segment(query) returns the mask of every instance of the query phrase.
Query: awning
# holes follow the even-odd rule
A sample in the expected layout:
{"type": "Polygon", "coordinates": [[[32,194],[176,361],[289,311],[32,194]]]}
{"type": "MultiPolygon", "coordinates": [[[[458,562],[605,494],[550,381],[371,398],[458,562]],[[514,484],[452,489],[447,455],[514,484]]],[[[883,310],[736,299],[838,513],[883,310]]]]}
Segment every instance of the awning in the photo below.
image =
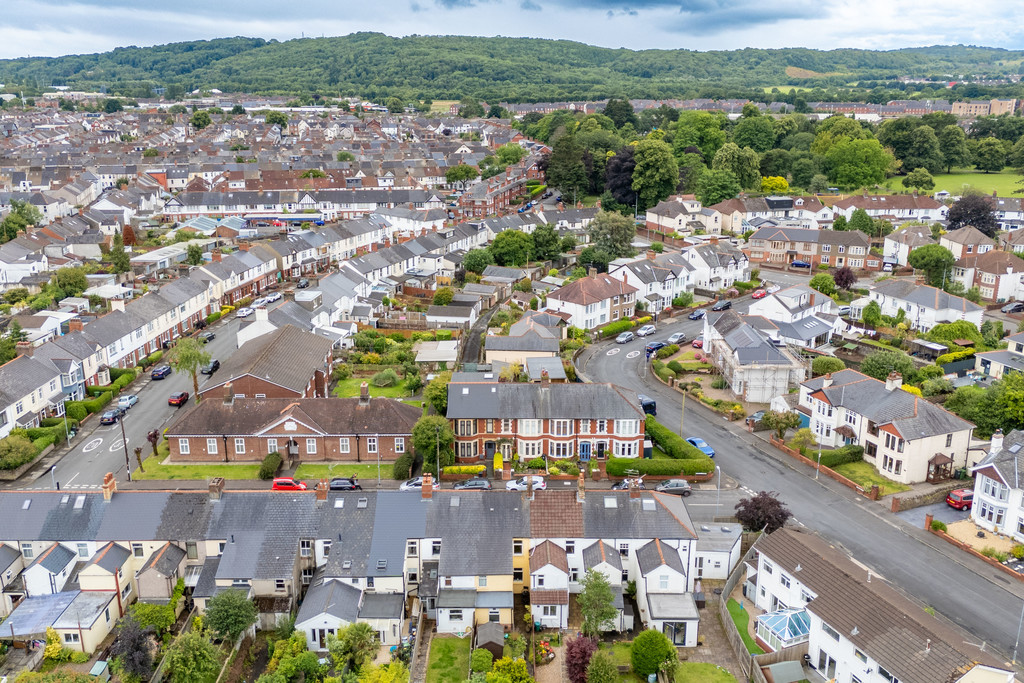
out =
{"type": "Polygon", "coordinates": [[[948,456],[942,453],[938,453],[929,460],[929,465],[933,465],[940,466],[945,465],[952,464],[952,459],[948,456]]]}
{"type": "Polygon", "coordinates": [[[850,426],[846,425],[842,425],[835,430],[836,433],[844,437],[849,438],[856,438],[856,434],[850,426]]]}

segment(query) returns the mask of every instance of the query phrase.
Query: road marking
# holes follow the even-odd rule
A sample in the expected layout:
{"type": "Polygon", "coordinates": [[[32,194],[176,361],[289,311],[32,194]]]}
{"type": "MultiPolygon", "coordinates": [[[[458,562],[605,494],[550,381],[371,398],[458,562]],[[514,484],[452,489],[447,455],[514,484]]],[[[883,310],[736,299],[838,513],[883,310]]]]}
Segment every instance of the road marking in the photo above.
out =
{"type": "Polygon", "coordinates": [[[75,479],[80,475],[80,471],[79,473],[77,473],[70,479],[65,483],[65,486],[69,486],[74,479],[75,479]]]}
{"type": "Polygon", "coordinates": [[[616,347],[616,348],[609,349],[606,353],[606,355],[611,356],[618,354],[621,350],[621,349],[616,347]]]}
{"type": "Polygon", "coordinates": [[[83,448],[83,452],[90,452],[96,449],[102,444],[103,440],[102,438],[97,437],[86,444],[83,448]]]}
{"type": "Polygon", "coordinates": [[[626,354],[626,359],[632,359],[642,354],[639,350],[635,350],[626,354]]]}
{"type": "Polygon", "coordinates": [[[130,440],[128,439],[123,440],[119,439],[112,444],[108,450],[111,452],[122,449],[127,443],[130,440]]]}

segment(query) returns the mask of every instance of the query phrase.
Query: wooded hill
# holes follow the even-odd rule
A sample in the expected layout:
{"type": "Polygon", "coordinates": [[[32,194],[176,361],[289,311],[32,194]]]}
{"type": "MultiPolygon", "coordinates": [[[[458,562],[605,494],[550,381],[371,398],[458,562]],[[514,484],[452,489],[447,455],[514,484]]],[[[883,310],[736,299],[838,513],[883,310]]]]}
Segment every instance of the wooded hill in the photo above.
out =
{"type": "Polygon", "coordinates": [[[710,96],[733,97],[729,90],[790,85],[839,88],[855,83],[870,88],[904,76],[924,77],[951,74],[986,74],[994,76],[1019,71],[1024,52],[961,45],[882,51],[848,49],[825,51],[798,48],[700,52],[685,50],[646,50],[608,49],[575,42],[522,38],[486,38],[451,36],[415,36],[397,39],[378,33],[357,33],[346,36],[281,42],[242,37],[170,44],[145,48],[129,47],[98,54],[0,60],[0,80],[9,90],[35,92],[57,84],[87,90],[104,87],[113,94],[144,98],[156,87],[171,87],[173,92],[215,87],[225,92],[332,95],[354,93],[375,99],[393,95],[406,99],[457,99],[470,96],[492,101],[554,101],[618,96],[649,98],[710,96]]]}

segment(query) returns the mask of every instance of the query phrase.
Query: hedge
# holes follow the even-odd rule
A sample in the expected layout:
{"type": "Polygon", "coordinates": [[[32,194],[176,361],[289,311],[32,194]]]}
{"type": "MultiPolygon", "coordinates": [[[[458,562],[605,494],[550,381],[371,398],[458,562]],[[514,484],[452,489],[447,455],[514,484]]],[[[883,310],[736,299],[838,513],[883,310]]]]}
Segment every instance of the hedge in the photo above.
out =
{"type": "MultiPolygon", "coordinates": [[[[59,427],[63,430],[65,426],[65,418],[61,417],[51,417],[49,418],[44,418],[39,425],[42,427],[59,427]]],[[[68,415],[67,418],[67,425],[68,429],[77,429],[80,421],[68,415]]]]}
{"type": "Polygon", "coordinates": [[[268,454],[263,460],[258,471],[258,478],[264,480],[273,479],[282,463],[282,456],[276,451],[268,454]]]}
{"type": "Polygon", "coordinates": [[[976,353],[976,349],[971,348],[960,351],[956,351],[938,356],[935,361],[936,365],[943,365],[971,357],[976,353]]]}
{"type": "Polygon", "coordinates": [[[220,311],[216,311],[207,316],[206,316],[205,320],[207,324],[211,324],[215,322],[221,318],[222,314],[220,311]]]}
{"type": "Polygon", "coordinates": [[[562,474],[566,475],[579,476],[579,467],[572,461],[566,461],[559,461],[549,466],[549,474],[554,475],[562,474]]]}
{"type": "Polygon", "coordinates": [[[822,451],[821,465],[831,469],[844,464],[862,461],[864,449],[862,446],[852,444],[830,451],[822,451]]]}
{"type": "Polygon", "coordinates": [[[666,366],[678,375],[684,374],[684,369],[680,363],[680,362],[676,360],[671,360],[666,366]]]}
{"type": "Polygon", "coordinates": [[[148,356],[143,359],[141,364],[145,367],[151,366],[156,364],[162,359],[163,355],[163,350],[157,350],[148,356]]]}
{"type": "Polygon", "coordinates": [[[667,358],[679,352],[680,348],[679,344],[671,344],[671,345],[664,347],[660,349],[656,352],[657,358],[662,359],[667,358]]]}
{"type": "Polygon", "coordinates": [[[626,472],[630,470],[636,471],[641,475],[669,476],[692,475],[714,472],[715,468],[714,462],[710,458],[704,457],[698,460],[683,460],[611,458],[607,461],[606,471],[609,476],[626,476],[626,472]]]}
{"type": "Polygon", "coordinates": [[[436,341],[449,341],[453,339],[453,334],[451,330],[438,330],[435,335],[436,341]]]}
{"type": "Polygon", "coordinates": [[[447,466],[443,468],[443,474],[467,474],[478,475],[486,472],[486,465],[456,465],[454,466],[447,466]]]}
{"type": "Polygon", "coordinates": [[[67,402],[65,405],[65,413],[69,419],[73,419],[75,422],[79,422],[87,417],[88,411],[81,402],[67,402]]]}
{"type": "MultiPolygon", "coordinates": [[[[67,402],[65,409],[71,418],[81,413],[80,409],[84,408],[87,413],[96,413],[103,409],[112,398],[111,392],[105,392],[98,397],[91,400],[67,402]]],[[[84,419],[85,415],[81,415],[81,417],[75,419],[84,419]]]]}
{"type": "Polygon", "coordinates": [[[646,419],[645,430],[648,437],[663,451],[671,458],[693,460],[706,459],[707,457],[704,453],[658,422],[655,417],[648,415],[646,419]]]}
{"type": "Polygon", "coordinates": [[[44,436],[31,440],[36,451],[36,457],[47,447],[55,443],[55,439],[53,435],[47,435],[49,436],[44,436]]]}
{"type": "Polygon", "coordinates": [[[392,478],[396,480],[404,480],[410,478],[413,464],[413,454],[408,451],[400,456],[393,464],[392,469],[392,478]]]}
{"type": "Polygon", "coordinates": [[[618,335],[623,332],[631,330],[634,324],[632,320],[621,320],[607,325],[601,330],[601,335],[606,338],[618,335]]]}
{"type": "Polygon", "coordinates": [[[544,458],[538,457],[539,458],[534,458],[526,462],[525,465],[528,469],[545,469],[546,465],[544,458]]]}
{"type": "MultiPolygon", "coordinates": [[[[136,377],[134,370],[125,370],[120,373],[118,378],[109,385],[95,385],[86,387],[87,394],[95,397],[107,392],[114,394],[120,393],[121,390],[133,381],[136,377]]],[[[113,378],[113,369],[111,373],[113,378]]]]}
{"type": "Polygon", "coordinates": [[[53,444],[58,444],[64,441],[65,435],[65,430],[62,422],[59,426],[41,427],[28,428],[26,431],[28,438],[34,442],[38,439],[51,439],[53,444]]]}

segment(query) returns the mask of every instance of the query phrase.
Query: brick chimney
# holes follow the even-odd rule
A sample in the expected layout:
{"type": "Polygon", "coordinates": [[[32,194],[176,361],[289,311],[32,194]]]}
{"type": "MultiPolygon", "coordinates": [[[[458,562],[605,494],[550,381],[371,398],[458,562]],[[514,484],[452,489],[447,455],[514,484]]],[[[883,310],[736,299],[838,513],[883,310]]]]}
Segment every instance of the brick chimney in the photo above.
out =
{"type": "Polygon", "coordinates": [[[82,320],[78,317],[68,320],[68,328],[69,332],[82,332],[84,328],[84,324],[82,320]]]}
{"type": "Polygon", "coordinates": [[[809,300],[809,306],[814,306],[815,302],[816,296],[814,292],[813,291],[810,295],[809,300]]]}
{"type": "Polygon", "coordinates": [[[23,355],[31,357],[33,354],[34,348],[31,342],[27,341],[20,341],[16,343],[16,356],[21,356],[23,355]]]}
{"type": "Polygon", "coordinates": [[[360,385],[359,406],[368,406],[370,402],[369,387],[368,383],[364,381],[360,385]]]}
{"type": "Polygon", "coordinates": [[[903,382],[901,374],[895,371],[890,373],[886,379],[886,391],[892,391],[901,387],[903,382]]]}
{"type": "Polygon", "coordinates": [[[221,500],[226,483],[224,477],[213,477],[209,483],[208,490],[209,500],[214,501],[221,500]]]}
{"type": "Polygon", "coordinates": [[[222,259],[222,254],[219,250],[215,250],[211,252],[211,256],[212,262],[219,263],[222,259]]]}
{"type": "Polygon", "coordinates": [[[249,242],[241,242],[237,244],[239,251],[249,251],[250,247],[251,246],[249,242]]]}
{"type": "Polygon", "coordinates": [[[321,478],[317,484],[315,489],[317,505],[319,505],[326,501],[329,486],[327,478],[321,478]]]}
{"type": "Polygon", "coordinates": [[[116,480],[111,472],[105,474],[101,488],[103,495],[105,501],[109,502],[112,498],[117,489],[117,485],[116,480]]]}
{"type": "Polygon", "coordinates": [[[422,499],[432,499],[433,483],[433,476],[429,471],[423,474],[422,480],[421,493],[422,499]]]}
{"type": "Polygon", "coordinates": [[[581,467],[578,477],[577,484],[578,484],[577,491],[577,501],[581,503],[585,500],[585,485],[584,472],[581,467]]]}
{"type": "Polygon", "coordinates": [[[550,382],[549,374],[546,369],[542,369],[540,382],[541,386],[545,387],[549,386],[550,382]]]}
{"type": "Polygon", "coordinates": [[[223,399],[224,405],[228,406],[232,406],[234,399],[233,386],[231,382],[229,382],[224,385],[224,395],[223,399]]]}
{"type": "Polygon", "coordinates": [[[631,479],[629,487],[629,497],[632,499],[640,499],[641,495],[640,489],[636,481],[631,479]]]}
{"type": "Polygon", "coordinates": [[[1002,449],[1004,435],[1001,429],[998,429],[992,434],[989,452],[990,455],[994,455],[1000,452],[1002,449]]]}
{"type": "Polygon", "coordinates": [[[824,377],[822,381],[822,388],[827,388],[833,385],[834,379],[833,381],[832,373],[827,373],[824,377]]]}
{"type": "Polygon", "coordinates": [[[646,258],[649,260],[655,260],[657,256],[657,252],[656,252],[652,249],[650,249],[646,251],[646,258]]]}

